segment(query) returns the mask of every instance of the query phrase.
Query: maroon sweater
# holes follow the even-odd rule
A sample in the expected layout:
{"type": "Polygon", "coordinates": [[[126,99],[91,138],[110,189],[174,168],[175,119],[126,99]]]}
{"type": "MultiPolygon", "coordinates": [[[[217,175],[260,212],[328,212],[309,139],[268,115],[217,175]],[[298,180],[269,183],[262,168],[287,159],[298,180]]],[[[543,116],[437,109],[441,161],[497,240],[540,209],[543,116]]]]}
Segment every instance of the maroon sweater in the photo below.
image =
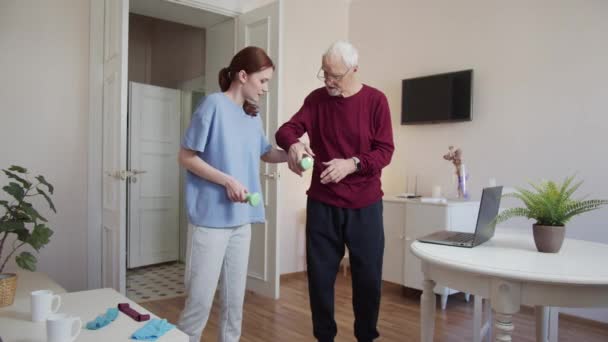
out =
{"type": "Polygon", "coordinates": [[[291,119],[280,127],[275,136],[279,146],[287,151],[304,133],[308,133],[311,147],[316,156],[314,165],[311,185],[307,193],[311,198],[330,205],[343,208],[363,208],[381,199],[383,195],[380,178],[382,169],[389,164],[394,150],[390,111],[385,95],[377,89],[364,85],[359,92],[349,97],[330,96],[325,88],[316,89],[306,98],[302,107],[291,119]],[[322,163],[337,158],[347,159],[355,156],[361,160],[361,171],[350,174],[338,183],[321,184],[320,175],[325,168],[322,163]]]}

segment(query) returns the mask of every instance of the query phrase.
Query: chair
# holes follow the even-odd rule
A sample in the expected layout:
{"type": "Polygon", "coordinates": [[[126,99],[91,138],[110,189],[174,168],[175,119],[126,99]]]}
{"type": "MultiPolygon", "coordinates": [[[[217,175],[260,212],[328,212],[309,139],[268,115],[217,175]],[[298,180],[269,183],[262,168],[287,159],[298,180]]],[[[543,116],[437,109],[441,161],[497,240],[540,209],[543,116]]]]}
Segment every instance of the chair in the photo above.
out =
{"type": "Polygon", "coordinates": [[[474,306],[473,329],[473,342],[491,342],[492,336],[493,315],[489,299],[485,299],[479,296],[474,296],[474,306]]]}

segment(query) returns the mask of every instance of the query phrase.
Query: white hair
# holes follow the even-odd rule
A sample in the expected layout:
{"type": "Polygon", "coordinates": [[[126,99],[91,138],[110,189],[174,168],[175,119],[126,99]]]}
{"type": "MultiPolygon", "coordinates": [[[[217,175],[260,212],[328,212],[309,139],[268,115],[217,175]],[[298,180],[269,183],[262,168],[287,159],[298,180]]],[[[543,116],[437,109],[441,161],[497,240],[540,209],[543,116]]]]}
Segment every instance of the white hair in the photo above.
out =
{"type": "Polygon", "coordinates": [[[331,45],[323,55],[323,59],[329,56],[336,56],[341,57],[343,61],[348,68],[351,68],[358,65],[358,53],[354,46],[350,43],[346,41],[336,41],[331,45]]]}

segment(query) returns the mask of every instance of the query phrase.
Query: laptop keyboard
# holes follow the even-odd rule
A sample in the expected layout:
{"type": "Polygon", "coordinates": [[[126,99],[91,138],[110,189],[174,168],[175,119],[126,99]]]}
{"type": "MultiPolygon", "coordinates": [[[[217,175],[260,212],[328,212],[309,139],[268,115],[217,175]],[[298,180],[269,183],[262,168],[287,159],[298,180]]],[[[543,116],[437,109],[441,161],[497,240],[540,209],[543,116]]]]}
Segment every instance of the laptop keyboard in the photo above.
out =
{"type": "Polygon", "coordinates": [[[472,242],[474,238],[474,234],[468,233],[458,233],[448,237],[446,240],[453,242],[472,242]]]}

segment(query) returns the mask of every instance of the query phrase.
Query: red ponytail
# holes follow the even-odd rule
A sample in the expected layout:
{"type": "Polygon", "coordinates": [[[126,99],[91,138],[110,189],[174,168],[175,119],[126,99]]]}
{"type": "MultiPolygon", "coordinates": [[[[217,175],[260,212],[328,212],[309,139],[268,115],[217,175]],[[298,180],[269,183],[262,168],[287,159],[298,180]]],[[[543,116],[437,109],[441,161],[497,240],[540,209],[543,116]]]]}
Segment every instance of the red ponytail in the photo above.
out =
{"type": "MultiPolygon", "coordinates": [[[[268,68],[275,68],[273,62],[263,49],[253,46],[249,46],[238,52],[233,58],[229,66],[220,70],[218,77],[219,86],[222,91],[227,91],[229,88],[231,83],[237,79],[237,74],[242,70],[249,74],[255,73],[268,68]]],[[[247,115],[256,116],[259,110],[259,108],[254,104],[245,101],[243,108],[247,115]]]]}
{"type": "Polygon", "coordinates": [[[230,72],[228,68],[222,68],[219,73],[219,85],[222,92],[224,92],[228,90],[232,81],[230,77],[230,72]]]}

